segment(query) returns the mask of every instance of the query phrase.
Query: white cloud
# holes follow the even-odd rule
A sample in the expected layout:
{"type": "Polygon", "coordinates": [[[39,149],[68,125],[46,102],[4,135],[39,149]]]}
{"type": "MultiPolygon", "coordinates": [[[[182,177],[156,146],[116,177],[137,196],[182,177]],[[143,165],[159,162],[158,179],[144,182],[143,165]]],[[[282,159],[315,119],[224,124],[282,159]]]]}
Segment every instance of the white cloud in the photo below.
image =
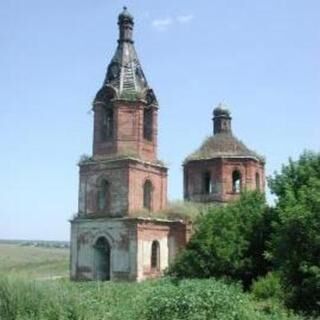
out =
{"type": "Polygon", "coordinates": [[[157,30],[162,31],[166,30],[173,22],[173,20],[172,19],[168,17],[169,18],[160,19],[156,19],[152,21],[152,26],[156,28],[157,30]]]}
{"type": "Polygon", "coordinates": [[[185,24],[190,22],[195,17],[191,14],[187,15],[181,15],[174,17],[174,19],[170,18],[172,17],[168,17],[161,19],[154,19],[152,22],[152,26],[159,31],[163,31],[167,30],[170,26],[177,23],[181,24],[185,24]]]}
{"type": "Polygon", "coordinates": [[[179,23],[189,23],[194,17],[194,16],[190,14],[191,15],[185,15],[177,16],[177,18],[176,18],[179,23]]]}

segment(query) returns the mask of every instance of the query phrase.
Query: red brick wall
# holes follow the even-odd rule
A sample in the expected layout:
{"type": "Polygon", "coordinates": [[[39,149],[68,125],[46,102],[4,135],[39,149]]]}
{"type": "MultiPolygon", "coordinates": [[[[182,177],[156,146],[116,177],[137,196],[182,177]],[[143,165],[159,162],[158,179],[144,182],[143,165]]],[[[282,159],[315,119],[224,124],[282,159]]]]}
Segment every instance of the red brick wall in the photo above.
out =
{"type": "Polygon", "coordinates": [[[126,214],[128,210],[128,162],[121,160],[123,161],[94,162],[90,164],[80,166],[80,179],[79,202],[79,212],[92,216],[122,216],[126,214]],[[110,203],[107,210],[100,212],[98,208],[98,195],[99,185],[102,179],[107,180],[110,185],[110,203]]]}
{"type": "Polygon", "coordinates": [[[152,192],[151,211],[157,211],[165,208],[167,203],[167,168],[136,160],[123,159],[114,161],[110,160],[104,160],[94,161],[90,164],[80,165],[80,172],[79,212],[87,215],[96,216],[124,216],[132,214],[143,209],[143,185],[147,179],[151,181],[153,187],[152,192]],[[108,210],[101,212],[98,209],[98,190],[102,179],[108,180],[110,187],[110,205],[108,210]]]}
{"type": "Polygon", "coordinates": [[[262,162],[249,158],[233,158],[225,159],[219,158],[217,159],[193,161],[188,163],[184,166],[184,189],[185,198],[193,201],[208,202],[212,201],[225,202],[238,198],[239,194],[233,192],[232,187],[232,175],[233,171],[238,170],[241,174],[242,189],[252,190],[256,190],[256,173],[260,174],[260,190],[264,193],[265,185],[264,165],[262,162]],[[203,194],[203,174],[206,172],[210,172],[212,181],[215,186],[214,188],[216,191],[209,194],[203,194]]]}
{"type": "Polygon", "coordinates": [[[163,267],[167,268],[169,264],[173,261],[175,257],[185,246],[187,242],[189,226],[184,223],[176,221],[162,221],[156,220],[146,221],[147,220],[138,222],[137,231],[137,238],[139,243],[148,243],[150,248],[148,252],[143,252],[143,260],[138,260],[141,265],[143,265],[142,271],[143,273],[142,278],[151,278],[160,276],[163,271],[163,267]],[[153,241],[158,241],[160,245],[160,269],[151,268],[151,245],[153,241]]]}
{"type": "Polygon", "coordinates": [[[158,211],[165,208],[167,204],[167,169],[164,167],[158,167],[151,165],[147,163],[140,163],[136,162],[130,164],[129,173],[129,201],[128,199],[129,206],[128,210],[129,214],[133,213],[142,209],[143,207],[143,187],[146,180],[150,180],[152,184],[152,192],[151,207],[151,211],[158,211]]]}
{"type": "Polygon", "coordinates": [[[143,138],[143,114],[144,104],[137,102],[130,102],[118,101],[113,103],[114,118],[113,137],[108,141],[101,141],[100,137],[101,125],[103,114],[103,105],[96,105],[94,109],[94,131],[93,154],[100,156],[129,155],[134,156],[147,161],[155,161],[157,157],[157,108],[153,107],[153,119],[152,142],[143,138]]]}

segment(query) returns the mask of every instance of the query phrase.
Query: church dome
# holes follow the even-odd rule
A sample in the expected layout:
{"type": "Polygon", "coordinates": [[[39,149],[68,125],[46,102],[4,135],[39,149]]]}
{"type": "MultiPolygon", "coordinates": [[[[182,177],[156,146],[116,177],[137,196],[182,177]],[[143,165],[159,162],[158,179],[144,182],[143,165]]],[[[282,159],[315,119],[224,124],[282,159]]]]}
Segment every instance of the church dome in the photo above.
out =
{"type": "Polygon", "coordinates": [[[213,117],[214,127],[214,135],[207,138],[200,147],[199,149],[194,152],[185,159],[185,163],[190,161],[203,160],[207,160],[217,158],[252,158],[258,161],[264,162],[264,158],[248,148],[245,144],[234,136],[231,129],[231,114],[227,107],[220,103],[213,111],[214,119],[213,117]]]}
{"type": "Polygon", "coordinates": [[[217,158],[238,158],[252,158],[258,161],[264,162],[263,157],[259,155],[255,152],[246,147],[246,145],[232,134],[230,133],[219,133],[207,138],[200,147],[199,149],[194,152],[185,159],[185,162],[193,161],[198,160],[207,160],[217,158]]]}

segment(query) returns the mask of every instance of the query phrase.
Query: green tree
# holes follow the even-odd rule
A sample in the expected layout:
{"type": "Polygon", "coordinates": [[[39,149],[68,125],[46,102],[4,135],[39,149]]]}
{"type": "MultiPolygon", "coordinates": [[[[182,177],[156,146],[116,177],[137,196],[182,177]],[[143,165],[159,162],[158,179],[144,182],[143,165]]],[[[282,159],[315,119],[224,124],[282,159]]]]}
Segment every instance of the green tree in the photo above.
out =
{"type": "Polygon", "coordinates": [[[239,200],[231,204],[224,206],[211,208],[205,215],[200,218],[195,231],[185,250],[180,254],[175,263],[169,270],[169,274],[174,275],[180,278],[185,277],[207,278],[210,277],[224,277],[241,281],[247,289],[253,280],[259,276],[266,274],[269,268],[268,264],[263,256],[266,249],[266,243],[270,235],[271,222],[266,204],[264,195],[258,192],[250,192],[242,194],[239,200]]]}
{"type": "Polygon", "coordinates": [[[286,292],[286,301],[289,306],[293,308],[320,314],[320,153],[304,152],[297,161],[290,160],[288,165],[283,166],[280,173],[276,173],[274,177],[269,179],[269,183],[271,190],[277,197],[276,209],[278,216],[278,221],[274,226],[275,230],[271,244],[271,253],[275,267],[279,270],[283,286],[286,292]]]}

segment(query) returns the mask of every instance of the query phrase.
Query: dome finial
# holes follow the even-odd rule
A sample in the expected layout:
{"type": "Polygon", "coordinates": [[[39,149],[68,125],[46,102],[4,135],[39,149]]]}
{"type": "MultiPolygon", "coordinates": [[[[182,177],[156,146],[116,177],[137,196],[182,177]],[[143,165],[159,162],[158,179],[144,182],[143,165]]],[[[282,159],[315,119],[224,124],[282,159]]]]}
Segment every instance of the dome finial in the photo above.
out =
{"type": "Polygon", "coordinates": [[[219,116],[223,115],[226,116],[230,116],[230,111],[229,111],[227,106],[224,102],[220,102],[217,107],[213,110],[213,115],[215,116],[219,116]]]}
{"type": "Polygon", "coordinates": [[[123,10],[122,11],[119,15],[119,20],[123,20],[127,19],[128,20],[132,20],[133,22],[133,16],[128,12],[127,7],[128,6],[123,6],[123,10]]]}
{"type": "Polygon", "coordinates": [[[132,34],[134,22],[133,20],[134,20],[133,16],[129,13],[126,6],[123,6],[123,11],[119,14],[118,19],[119,30],[120,32],[119,41],[124,41],[133,42],[132,38],[132,34]]]}

